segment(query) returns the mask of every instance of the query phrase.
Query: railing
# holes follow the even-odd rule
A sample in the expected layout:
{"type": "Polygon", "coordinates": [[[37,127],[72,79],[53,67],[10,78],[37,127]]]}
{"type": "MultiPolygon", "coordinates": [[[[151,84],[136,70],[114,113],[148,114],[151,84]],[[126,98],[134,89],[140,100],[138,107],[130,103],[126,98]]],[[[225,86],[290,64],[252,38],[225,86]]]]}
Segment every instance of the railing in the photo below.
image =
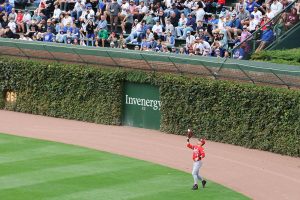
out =
{"type": "MultiPolygon", "coordinates": [[[[231,57],[233,57],[235,51],[242,47],[245,51],[245,58],[248,59],[255,51],[259,45],[256,37],[260,31],[261,32],[268,25],[274,28],[273,25],[277,23],[279,21],[283,14],[285,14],[289,11],[291,10],[291,9],[295,4],[298,0],[293,0],[295,1],[291,2],[288,6],[275,16],[271,19],[270,19],[262,26],[257,30],[255,31],[242,42],[234,47],[231,51],[231,57]]],[[[264,49],[274,42],[279,39],[279,37],[284,33],[279,33],[278,31],[274,30],[273,31],[275,36],[272,42],[267,43],[264,49]]]]}
{"type": "Polygon", "coordinates": [[[63,62],[83,64],[87,64],[116,67],[121,68],[128,68],[158,72],[164,72],[195,75],[203,76],[214,79],[222,79],[246,82],[257,84],[269,84],[274,86],[278,86],[290,88],[300,88],[300,67],[296,66],[274,64],[270,63],[249,61],[210,57],[198,56],[189,56],[185,55],[151,52],[147,52],[108,48],[87,47],[59,44],[55,43],[33,42],[18,40],[0,38],[0,54],[14,56],[39,59],[53,60],[57,62],[63,62]]]}

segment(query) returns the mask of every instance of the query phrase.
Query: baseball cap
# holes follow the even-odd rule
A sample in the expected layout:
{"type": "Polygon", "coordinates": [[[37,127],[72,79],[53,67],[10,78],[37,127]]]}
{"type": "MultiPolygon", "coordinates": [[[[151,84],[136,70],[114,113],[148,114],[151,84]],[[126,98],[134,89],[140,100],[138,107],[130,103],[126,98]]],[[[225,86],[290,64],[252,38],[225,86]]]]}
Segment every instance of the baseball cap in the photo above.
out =
{"type": "Polygon", "coordinates": [[[200,138],[199,141],[200,141],[203,146],[206,142],[204,138],[200,138]]]}
{"type": "Polygon", "coordinates": [[[187,30],[187,34],[190,34],[192,32],[188,31],[187,30]]]}

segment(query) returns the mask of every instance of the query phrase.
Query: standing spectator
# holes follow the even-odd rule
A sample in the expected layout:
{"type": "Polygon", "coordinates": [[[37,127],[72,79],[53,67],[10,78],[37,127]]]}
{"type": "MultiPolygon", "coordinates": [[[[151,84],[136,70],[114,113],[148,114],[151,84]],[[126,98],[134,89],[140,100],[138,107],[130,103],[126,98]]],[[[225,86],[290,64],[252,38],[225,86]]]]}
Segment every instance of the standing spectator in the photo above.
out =
{"type": "Polygon", "coordinates": [[[94,22],[92,20],[88,20],[88,22],[86,28],[86,35],[87,41],[87,45],[88,47],[91,41],[91,46],[94,46],[94,42],[95,36],[94,32],[95,26],[94,22]]]}
{"type": "Polygon", "coordinates": [[[204,11],[202,2],[201,2],[198,4],[198,8],[196,12],[195,11],[196,18],[197,23],[199,21],[204,21],[205,11],[204,11]]]}
{"type": "Polygon", "coordinates": [[[126,28],[131,27],[132,27],[133,21],[133,15],[130,11],[129,8],[126,12],[126,14],[124,18],[121,23],[122,33],[125,34],[126,34],[126,28]]]}
{"type": "Polygon", "coordinates": [[[120,11],[121,13],[121,6],[115,1],[117,0],[112,0],[112,5],[111,3],[109,8],[110,16],[110,20],[111,28],[111,32],[117,32],[118,20],[118,16],[120,11]]]}

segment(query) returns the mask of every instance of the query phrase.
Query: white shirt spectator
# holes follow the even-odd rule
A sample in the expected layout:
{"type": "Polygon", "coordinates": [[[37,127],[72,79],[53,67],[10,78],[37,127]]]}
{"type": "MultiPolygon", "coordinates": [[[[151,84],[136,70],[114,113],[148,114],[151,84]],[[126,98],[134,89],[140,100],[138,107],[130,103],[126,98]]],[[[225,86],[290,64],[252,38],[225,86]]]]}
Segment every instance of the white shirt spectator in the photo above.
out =
{"type": "Polygon", "coordinates": [[[55,8],[57,9],[54,9],[53,18],[58,19],[59,19],[60,13],[61,15],[61,10],[59,8],[55,8]]]}
{"type": "Polygon", "coordinates": [[[159,25],[155,24],[152,28],[152,31],[158,34],[159,35],[163,34],[162,33],[162,27],[159,23],[159,25]]]}
{"type": "Polygon", "coordinates": [[[261,11],[257,10],[256,13],[254,10],[251,14],[255,17],[253,18],[258,22],[260,22],[262,18],[262,14],[261,11]]]}
{"type": "Polygon", "coordinates": [[[13,33],[16,33],[16,23],[14,21],[10,21],[8,24],[8,26],[13,33]]]}
{"type": "Polygon", "coordinates": [[[24,23],[30,24],[31,20],[31,15],[28,11],[28,13],[24,13],[23,20],[24,23]]]}
{"type": "Polygon", "coordinates": [[[250,31],[255,31],[256,26],[259,22],[256,20],[254,19],[256,18],[252,19],[249,21],[249,25],[247,29],[250,31]]]}
{"type": "Polygon", "coordinates": [[[205,20],[204,19],[205,12],[203,8],[199,8],[196,12],[196,22],[201,21],[205,20]]]}
{"type": "Polygon", "coordinates": [[[275,15],[276,15],[280,12],[282,11],[283,7],[283,5],[279,2],[277,1],[279,0],[274,0],[273,3],[272,3],[270,8],[272,13],[275,15]]]}
{"type": "Polygon", "coordinates": [[[139,13],[143,14],[141,13],[147,13],[148,11],[148,7],[144,5],[143,7],[140,5],[136,7],[139,9],[139,13]]]}
{"type": "Polygon", "coordinates": [[[69,17],[64,17],[62,20],[63,25],[66,26],[69,22],[72,26],[73,22],[72,17],[68,16],[69,17]]]}
{"type": "Polygon", "coordinates": [[[127,14],[127,10],[129,10],[129,4],[127,1],[126,3],[121,5],[121,11],[122,9],[121,13],[122,15],[126,15],[127,14]]]}
{"type": "Polygon", "coordinates": [[[195,40],[195,37],[192,35],[190,35],[186,37],[186,45],[187,47],[191,45],[195,40]]]}

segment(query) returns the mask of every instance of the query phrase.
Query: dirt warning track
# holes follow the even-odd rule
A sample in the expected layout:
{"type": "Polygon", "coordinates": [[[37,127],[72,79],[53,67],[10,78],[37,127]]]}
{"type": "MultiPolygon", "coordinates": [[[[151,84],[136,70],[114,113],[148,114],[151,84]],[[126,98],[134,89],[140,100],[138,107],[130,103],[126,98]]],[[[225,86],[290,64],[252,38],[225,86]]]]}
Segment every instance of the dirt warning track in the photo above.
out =
{"type": "MultiPolygon", "coordinates": [[[[190,172],[192,167],[191,152],[186,146],[186,141],[184,136],[179,136],[170,134],[166,134],[158,131],[129,127],[117,126],[109,126],[83,122],[20,113],[0,110],[0,132],[5,133],[60,142],[68,144],[73,144],[132,157],[153,162],[181,170],[186,172],[190,172]]],[[[265,200],[272,199],[285,200],[300,200],[300,158],[294,158],[256,150],[252,150],[235,146],[207,141],[205,148],[207,156],[200,171],[203,176],[209,179],[226,186],[244,194],[254,199],[265,200]]]]}

